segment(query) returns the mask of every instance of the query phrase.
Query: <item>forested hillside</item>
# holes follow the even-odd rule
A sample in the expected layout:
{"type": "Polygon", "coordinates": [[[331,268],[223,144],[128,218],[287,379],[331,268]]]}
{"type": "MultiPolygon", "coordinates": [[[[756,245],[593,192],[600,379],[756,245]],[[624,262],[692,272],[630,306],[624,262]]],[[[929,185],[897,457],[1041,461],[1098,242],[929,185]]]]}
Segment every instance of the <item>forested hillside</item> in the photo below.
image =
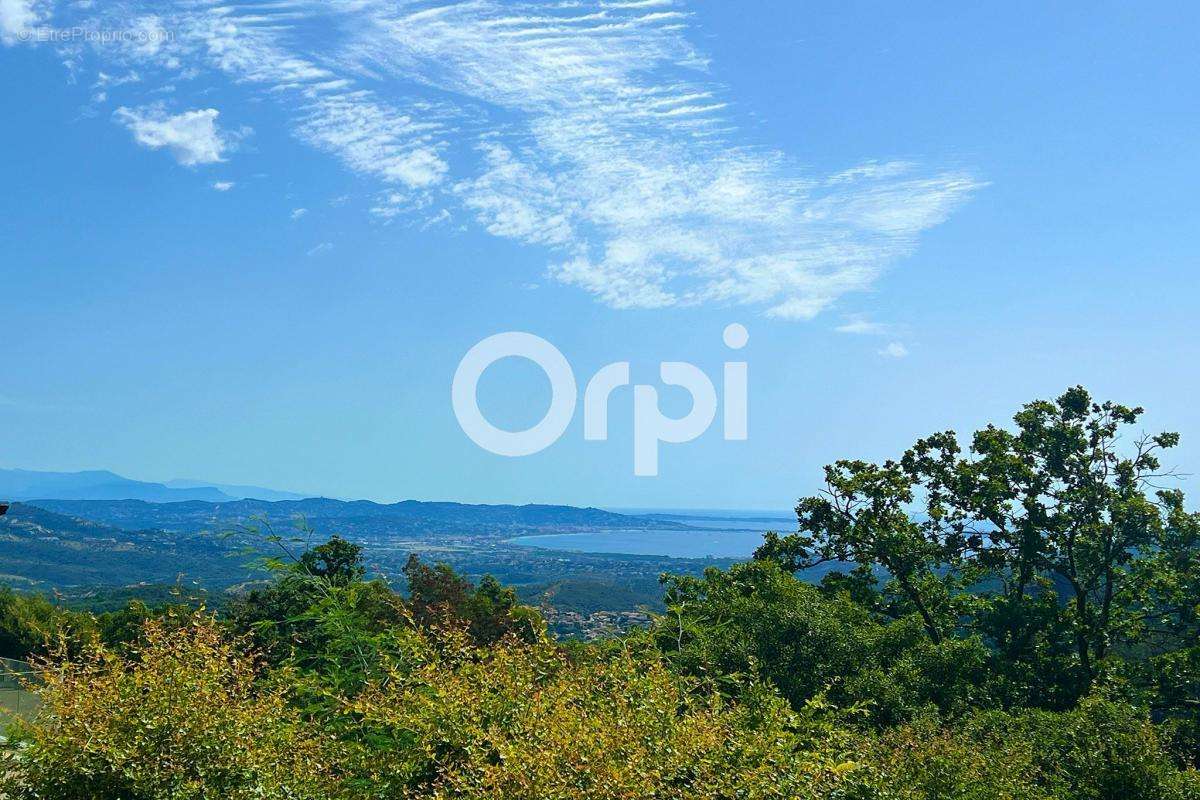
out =
{"type": "Polygon", "coordinates": [[[197,501],[154,503],[137,500],[96,500],[44,499],[35,503],[41,508],[126,529],[159,529],[171,532],[193,533],[233,529],[253,523],[267,522],[286,529],[296,519],[304,519],[314,527],[335,527],[364,538],[426,533],[439,530],[497,537],[547,530],[644,527],[670,529],[683,527],[667,520],[619,514],[598,509],[548,505],[475,505],[445,502],[402,501],[390,504],[320,498],[299,500],[267,501],[247,499],[224,502],[197,501]]]}
{"type": "Polygon", "coordinates": [[[687,526],[665,519],[613,513],[597,509],[541,505],[514,506],[411,502],[384,504],[330,500],[149,503],[135,500],[41,500],[30,503],[17,502],[0,521],[0,583],[33,591],[61,593],[72,604],[95,602],[107,607],[114,595],[156,597],[173,586],[190,594],[205,591],[215,609],[249,585],[269,577],[257,553],[262,542],[269,534],[297,540],[293,546],[311,546],[334,534],[362,546],[369,574],[403,584],[403,566],[412,552],[449,564],[474,580],[491,573],[516,589],[525,602],[544,608],[555,632],[582,635],[609,627],[596,614],[635,612],[645,607],[661,610],[661,593],[656,579],[663,572],[699,573],[706,565],[732,563],[715,559],[687,560],[656,556],[557,552],[508,542],[510,536],[616,530],[643,532],[688,530],[687,526]]]}

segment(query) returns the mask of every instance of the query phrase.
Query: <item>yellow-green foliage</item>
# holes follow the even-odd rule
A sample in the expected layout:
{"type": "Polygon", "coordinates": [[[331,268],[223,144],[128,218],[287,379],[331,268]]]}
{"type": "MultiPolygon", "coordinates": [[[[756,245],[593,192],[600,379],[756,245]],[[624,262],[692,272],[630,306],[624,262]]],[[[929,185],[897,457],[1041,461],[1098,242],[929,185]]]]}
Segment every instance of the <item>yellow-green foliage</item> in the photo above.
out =
{"type": "Polygon", "coordinates": [[[80,657],[47,663],[40,690],[45,707],[7,758],[3,797],[17,799],[94,800],[192,798],[794,798],[830,796],[857,769],[845,752],[849,738],[795,713],[771,691],[752,688],[736,707],[670,673],[652,651],[623,649],[571,659],[545,638],[530,644],[511,639],[483,648],[454,630],[430,636],[414,632],[405,656],[388,664],[385,676],[343,701],[334,718],[304,724],[280,686],[296,678],[289,673],[266,676],[208,618],[196,617],[188,627],[148,622],[143,645],[123,658],[94,647],[80,657]],[[338,730],[338,741],[321,730],[338,730]]]}
{"type": "Polygon", "coordinates": [[[40,674],[41,709],[34,723],[19,733],[19,748],[6,754],[1,797],[68,800],[132,798],[186,800],[237,800],[253,798],[325,798],[330,784],[325,741],[303,724],[276,683],[259,682],[255,662],[224,636],[212,620],[199,615],[185,625],[148,621],[143,644],[124,659],[93,645],[78,656],[48,660],[40,674]]]}
{"type": "Polygon", "coordinates": [[[805,750],[798,732],[804,722],[776,697],[760,691],[738,708],[724,703],[714,694],[690,696],[686,685],[651,654],[621,649],[610,656],[568,661],[559,649],[544,640],[531,646],[509,641],[484,650],[459,643],[438,649],[431,659],[413,670],[394,670],[388,680],[368,689],[355,700],[352,711],[362,720],[364,740],[386,743],[371,753],[367,782],[384,796],[404,796],[404,787],[431,798],[629,798],[823,797],[855,768],[831,737],[823,750],[805,750]]]}
{"type": "Polygon", "coordinates": [[[345,694],[319,670],[299,675],[286,665],[266,674],[235,638],[206,616],[149,620],[139,645],[117,652],[93,646],[45,662],[39,689],[44,705],[13,748],[0,752],[0,797],[4,800],[317,800],[493,800],[649,800],[787,798],[804,800],[1188,800],[1200,797],[1200,780],[1171,759],[1160,729],[1128,705],[1092,697],[1072,712],[983,712],[950,724],[932,715],[879,732],[855,723],[862,709],[837,709],[819,695],[795,711],[768,685],[750,681],[731,694],[713,691],[710,682],[679,676],[645,638],[567,649],[543,638],[479,644],[465,628],[442,630],[399,629],[366,683],[345,694]]]}

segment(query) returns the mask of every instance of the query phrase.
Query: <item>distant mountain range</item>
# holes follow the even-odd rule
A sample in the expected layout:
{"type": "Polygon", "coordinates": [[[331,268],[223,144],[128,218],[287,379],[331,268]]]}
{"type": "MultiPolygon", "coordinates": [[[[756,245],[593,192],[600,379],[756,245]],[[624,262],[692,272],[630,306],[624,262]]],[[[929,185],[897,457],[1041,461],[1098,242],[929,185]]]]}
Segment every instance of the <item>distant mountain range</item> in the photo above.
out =
{"type": "Polygon", "coordinates": [[[705,531],[671,519],[560,505],[476,505],[448,502],[404,501],[390,504],[322,498],[274,499],[284,494],[255,487],[185,481],[157,483],[130,480],[109,471],[66,473],[0,470],[0,502],[14,501],[9,513],[0,519],[0,586],[89,592],[99,586],[127,588],[142,583],[199,586],[218,592],[268,577],[252,564],[255,553],[277,555],[297,537],[313,543],[336,533],[364,547],[366,561],[372,572],[398,580],[410,553],[447,564],[473,578],[489,573],[524,592],[523,597],[540,597],[553,583],[562,602],[575,609],[631,608],[659,602],[658,575],[689,566],[665,557],[568,553],[513,544],[510,540],[527,535],[611,531],[705,531]],[[571,594],[577,580],[585,589],[571,594]]]}
{"type": "MultiPolygon", "coordinates": [[[[448,560],[468,574],[496,573],[510,582],[532,585],[582,575],[594,580],[606,573],[627,583],[619,558],[581,556],[510,545],[508,539],[528,534],[630,529],[687,530],[686,526],[667,521],[622,515],[598,509],[547,505],[493,506],[407,501],[393,504],[325,499],[290,501],[233,500],[214,502],[196,500],[156,503],[139,500],[41,499],[14,503],[6,516],[0,517],[0,584],[31,588],[131,585],[137,583],[172,583],[178,575],[216,590],[266,575],[248,566],[249,552],[279,554],[264,534],[274,532],[290,541],[296,536],[315,542],[337,533],[365,547],[370,566],[384,574],[399,575],[409,553],[421,553],[433,560],[448,560]],[[580,567],[563,567],[566,562],[580,562],[580,567]],[[302,522],[312,536],[297,526],[302,522]]],[[[646,563],[638,585],[652,586],[662,569],[646,563]]]]}
{"type": "MultiPolygon", "coordinates": [[[[282,491],[258,486],[216,483],[201,481],[181,479],[174,479],[164,482],[165,486],[172,489],[181,490],[214,488],[226,495],[231,499],[251,499],[267,501],[300,500],[313,496],[304,494],[282,491]]],[[[145,498],[125,498],[129,499],[147,499],[145,498]]],[[[205,499],[203,498],[188,498],[192,499],[205,499]]]]}
{"type": "Polygon", "coordinates": [[[15,469],[0,469],[0,501],[53,499],[70,500],[139,500],[155,503],[167,503],[192,501],[225,502],[249,498],[270,501],[304,499],[302,495],[259,487],[210,483],[192,480],[176,480],[160,483],[131,480],[110,471],[46,472],[15,469]]]}
{"type": "Polygon", "coordinates": [[[110,471],[54,472],[0,469],[0,500],[32,503],[46,510],[127,530],[156,530],[192,533],[242,525],[254,519],[289,524],[300,518],[315,526],[372,536],[453,531],[487,536],[503,533],[549,530],[559,531],[627,528],[682,529],[690,527],[661,517],[623,514],[599,509],[557,505],[478,505],[449,502],[403,501],[389,504],[310,497],[258,487],[176,480],[159,483],[130,480],[110,471]]]}
{"type": "Polygon", "coordinates": [[[126,530],[151,529],[179,533],[225,530],[264,520],[287,531],[299,519],[319,531],[348,533],[366,539],[453,533],[489,538],[514,536],[521,533],[562,532],[603,529],[648,529],[687,530],[689,526],[664,519],[624,515],[595,508],[549,505],[476,505],[448,502],[403,501],[390,504],[317,498],[286,501],[236,500],[157,503],[135,500],[37,499],[39,508],[79,519],[85,519],[126,530]]]}

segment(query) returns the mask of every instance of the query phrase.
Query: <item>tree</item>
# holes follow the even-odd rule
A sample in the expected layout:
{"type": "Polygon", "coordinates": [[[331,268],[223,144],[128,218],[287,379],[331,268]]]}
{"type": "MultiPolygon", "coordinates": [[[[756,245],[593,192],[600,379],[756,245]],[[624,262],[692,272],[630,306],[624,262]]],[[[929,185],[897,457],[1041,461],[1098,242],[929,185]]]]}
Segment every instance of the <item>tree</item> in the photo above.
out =
{"type": "Polygon", "coordinates": [[[975,433],[965,453],[952,430],[918,440],[899,460],[878,464],[844,460],[826,468],[825,492],[798,502],[798,533],[786,536],[769,535],[755,556],[796,569],[833,559],[854,562],[856,571],[839,583],[865,597],[877,575],[888,582],[879,607],[888,613],[917,613],[931,642],[976,631],[987,638],[1011,680],[1050,705],[1069,705],[1093,685],[1115,654],[1126,655],[1152,635],[1180,636],[1197,628],[1197,518],[1184,511],[1182,492],[1159,485],[1173,473],[1163,470],[1160,455],[1180,441],[1177,433],[1136,436],[1125,449],[1122,434],[1142,417],[1143,409],[1095,400],[1081,387],[1070,388],[1054,401],[1032,401],[1015,414],[1013,430],[989,426],[975,433]]]}
{"type": "Polygon", "coordinates": [[[406,603],[381,579],[365,580],[360,547],[336,536],[295,556],[277,537],[267,539],[278,543],[289,561],[276,560],[272,567],[278,578],[272,585],[249,592],[230,603],[227,618],[232,630],[247,637],[274,665],[289,665],[310,678],[318,688],[308,697],[312,714],[326,713],[331,689],[349,696],[363,686],[379,670],[382,653],[403,648],[414,624],[406,603]]]}
{"type": "Polygon", "coordinates": [[[931,643],[916,614],[894,621],[879,618],[847,594],[809,585],[770,560],[758,560],[724,569],[708,568],[703,577],[665,576],[667,613],[654,621],[650,636],[677,671],[713,682],[718,689],[736,694],[749,678],[760,678],[775,688],[797,711],[822,698],[841,708],[862,707],[862,717],[878,724],[896,724],[931,706],[948,715],[962,714],[973,706],[991,705],[986,648],[975,637],[931,643]]]}
{"type": "MultiPolygon", "coordinates": [[[[1182,506],[1182,494],[1164,492],[1156,483],[1165,477],[1158,454],[1179,442],[1176,432],[1137,436],[1125,453],[1119,448],[1123,430],[1137,423],[1144,410],[1110,402],[1096,403],[1082,387],[1071,388],[1054,401],[1029,402],[1014,418],[1015,432],[990,426],[974,435],[971,455],[941,475],[918,467],[913,471],[934,489],[951,495],[955,504],[987,530],[987,542],[977,559],[1002,580],[1003,602],[1020,611],[1035,608],[1052,591],[1066,600],[1061,617],[1073,640],[1078,668],[1085,687],[1095,680],[1103,663],[1119,642],[1129,643],[1136,631],[1130,624],[1140,612],[1133,577],[1150,562],[1143,562],[1168,543],[1170,508],[1182,506]]],[[[1007,632],[1010,655],[1020,656],[1034,637],[1031,628],[1018,622],[1007,632]]]]}
{"type": "Polygon", "coordinates": [[[77,646],[97,638],[96,621],[90,614],[76,613],[60,608],[41,595],[18,593],[7,587],[0,587],[0,658],[23,660],[42,654],[62,640],[77,646]]]}
{"type": "Polygon", "coordinates": [[[305,551],[300,557],[297,564],[297,570],[313,577],[324,579],[334,584],[344,585],[362,579],[365,573],[362,563],[362,547],[334,535],[329,541],[305,551]]]}
{"type": "Polygon", "coordinates": [[[847,562],[856,565],[856,582],[860,589],[876,582],[875,568],[881,569],[887,582],[882,608],[894,617],[917,613],[930,640],[937,645],[955,624],[958,610],[954,601],[960,589],[976,577],[962,558],[968,546],[960,531],[946,531],[941,525],[919,522],[911,513],[918,481],[899,463],[890,460],[881,465],[855,460],[843,460],[825,468],[825,488],[821,494],[800,500],[796,508],[799,532],[782,538],[770,532],[755,554],[756,559],[777,561],[793,572],[831,561],[847,562]]]}
{"type": "Polygon", "coordinates": [[[411,554],[403,570],[409,587],[409,603],[414,620],[423,627],[465,624],[476,642],[487,644],[512,634],[530,641],[544,625],[539,613],[534,609],[519,605],[516,594],[511,588],[504,587],[492,576],[484,575],[477,588],[443,562],[430,566],[422,563],[418,555],[411,554]]]}
{"type": "Polygon", "coordinates": [[[464,610],[473,590],[470,582],[455,573],[451,567],[443,563],[430,566],[422,563],[419,556],[414,553],[409,556],[403,571],[408,586],[409,602],[415,620],[419,625],[427,626],[453,619],[464,619],[464,610]]]}

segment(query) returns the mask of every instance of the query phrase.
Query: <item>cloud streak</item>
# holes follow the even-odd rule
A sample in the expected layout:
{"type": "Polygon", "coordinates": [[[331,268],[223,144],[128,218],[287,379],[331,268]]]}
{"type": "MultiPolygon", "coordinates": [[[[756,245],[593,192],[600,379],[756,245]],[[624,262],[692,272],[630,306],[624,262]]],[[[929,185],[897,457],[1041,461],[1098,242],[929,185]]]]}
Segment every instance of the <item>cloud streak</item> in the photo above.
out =
{"type": "Polygon", "coordinates": [[[685,37],[690,15],[667,3],[572,4],[568,9],[478,1],[396,13],[381,4],[349,52],[357,65],[503,110],[517,121],[482,135],[478,173],[455,183],[456,194],[489,232],[555,250],[548,273],[561,282],[578,286],[615,308],[644,308],[715,303],[763,307],[768,315],[788,319],[809,319],[848,292],[868,289],[887,265],[912,252],[919,234],[943,220],[980,185],[971,175],[953,172],[926,174],[906,162],[868,163],[829,177],[808,175],[786,153],[740,144],[720,88],[704,81],[706,63],[685,37]]]}
{"type": "Polygon", "coordinates": [[[873,321],[862,315],[850,315],[845,323],[836,327],[835,331],[839,333],[866,336],[893,336],[899,332],[898,326],[890,324],[873,321]]]}
{"type": "MultiPolygon", "coordinates": [[[[157,4],[125,21],[179,32],[153,48],[121,46],[101,57],[173,76],[215,71],[272,99],[291,117],[295,136],[376,186],[372,212],[387,219],[410,215],[419,221],[466,215],[492,235],[528,244],[551,279],[582,289],[613,308],[653,308],[710,305],[747,306],[781,319],[810,319],[848,293],[869,290],[885,269],[913,252],[922,233],[940,224],[983,184],[967,171],[930,169],[902,160],[864,162],[825,176],[803,168],[800,155],[760,145],[739,124],[736,102],[712,76],[716,69],[692,43],[694,19],[684,4],[670,0],[591,0],[533,3],[466,0],[459,2],[356,0],[284,0],[258,7],[197,3],[157,4]]],[[[213,108],[159,118],[122,108],[118,117],[146,147],[170,147],[182,164],[218,161],[224,153],[213,108]]]]}

